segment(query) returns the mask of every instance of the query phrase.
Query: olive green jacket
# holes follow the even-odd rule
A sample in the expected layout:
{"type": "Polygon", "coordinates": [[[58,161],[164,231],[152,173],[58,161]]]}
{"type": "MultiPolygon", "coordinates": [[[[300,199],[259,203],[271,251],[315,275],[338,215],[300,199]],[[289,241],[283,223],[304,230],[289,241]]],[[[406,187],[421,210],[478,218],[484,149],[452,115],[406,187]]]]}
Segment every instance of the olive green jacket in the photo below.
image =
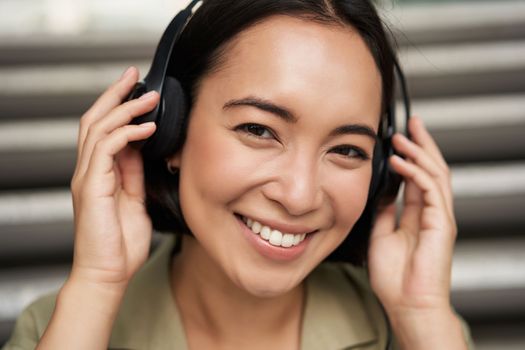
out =
{"type": "MultiPolygon", "coordinates": [[[[346,264],[323,263],[306,278],[307,297],[301,342],[301,350],[341,350],[345,349],[378,350],[385,350],[387,335],[385,319],[380,306],[370,289],[365,271],[346,264]]],[[[158,350],[169,349],[187,349],[186,340],[178,310],[171,293],[169,270],[174,241],[173,237],[169,235],[153,253],[149,260],[136,275],[128,288],[113,328],[108,349],[158,350]]],[[[5,345],[3,350],[25,350],[34,349],[43,333],[54,309],[56,293],[40,298],[25,309],[18,319],[10,340],[5,345]]],[[[469,332],[465,324],[465,337],[471,343],[469,332]]]]}

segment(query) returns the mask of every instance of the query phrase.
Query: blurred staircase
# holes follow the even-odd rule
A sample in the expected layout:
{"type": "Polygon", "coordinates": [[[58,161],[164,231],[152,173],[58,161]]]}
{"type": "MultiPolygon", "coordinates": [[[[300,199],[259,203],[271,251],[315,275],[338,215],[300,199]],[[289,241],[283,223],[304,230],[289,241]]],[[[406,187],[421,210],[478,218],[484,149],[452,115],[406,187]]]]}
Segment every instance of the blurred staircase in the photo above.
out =
{"type": "MultiPolygon", "coordinates": [[[[459,234],[453,269],[453,301],[458,311],[469,321],[478,349],[489,350],[525,349],[525,180],[525,1],[495,1],[490,2],[429,5],[384,6],[384,14],[396,35],[413,99],[413,112],[423,118],[440,145],[451,166],[459,234]]],[[[163,25],[146,32],[130,30],[124,33],[87,32],[78,36],[28,35],[14,37],[0,34],[0,179],[0,346],[7,339],[17,315],[25,305],[39,295],[59,287],[67,274],[72,253],[73,229],[69,183],[75,163],[78,119],[95,98],[131,64],[136,64],[145,74],[163,25]]]]}

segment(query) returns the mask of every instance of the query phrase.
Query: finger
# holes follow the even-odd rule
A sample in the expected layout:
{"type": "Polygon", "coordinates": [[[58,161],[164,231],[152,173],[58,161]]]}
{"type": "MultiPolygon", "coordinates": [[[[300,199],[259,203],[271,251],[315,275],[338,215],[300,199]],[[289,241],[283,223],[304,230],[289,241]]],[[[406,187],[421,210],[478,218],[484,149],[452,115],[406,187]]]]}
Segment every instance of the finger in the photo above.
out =
{"type": "Polygon", "coordinates": [[[78,176],[82,176],[85,173],[95,145],[98,141],[119,127],[126,125],[134,118],[142,115],[147,112],[152,110],[158,102],[159,98],[159,94],[155,92],[151,92],[138,99],[127,102],[117,107],[106,116],[91,126],[88,131],[83,148],[83,151],[78,160],[78,176]]]}
{"type": "Polygon", "coordinates": [[[91,124],[108,114],[112,109],[121,104],[124,99],[128,96],[138,79],[138,70],[134,67],[129,67],[118,80],[105,90],[105,91],[84,114],[80,119],[78,136],[77,159],[79,159],[81,154],[87,132],[91,124]]]}
{"type": "Polygon", "coordinates": [[[407,181],[409,182],[405,182],[404,188],[403,205],[403,209],[400,217],[399,226],[401,228],[406,232],[413,235],[417,236],[420,229],[420,224],[421,214],[424,205],[421,191],[413,182],[407,181]]]}
{"type": "Polygon", "coordinates": [[[428,207],[433,207],[439,210],[447,210],[443,196],[436,182],[429,174],[416,164],[412,164],[397,155],[393,155],[390,159],[390,164],[396,172],[405,178],[406,182],[413,182],[419,189],[421,191],[424,205],[428,207]]]}
{"type": "Polygon", "coordinates": [[[384,236],[391,234],[395,231],[396,219],[396,209],[395,202],[387,206],[380,209],[377,214],[371,233],[371,239],[376,238],[384,236]]]}
{"type": "Polygon", "coordinates": [[[118,127],[128,124],[132,121],[132,119],[139,116],[132,112],[135,105],[139,108],[147,108],[151,104],[156,105],[158,101],[159,95],[156,91],[150,91],[139,98],[125,103],[119,106],[114,109],[115,113],[110,112],[109,114],[92,123],[88,129],[88,134],[92,135],[95,134],[107,134],[118,127]],[[122,114],[116,111],[122,108],[122,114]]]}
{"type": "Polygon", "coordinates": [[[117,156],[117,162],[121,175],[122,189],[131,197],[133,197],[143,202],[145,195],[144,173],[142,156],[139,151],[127,145],[117,156]]]}
{"type": "Polygon", "coordinates": [[[415,116],[410,118],[409,123],[409,130],[412,138],[415,143],[419,145],[428,152],[431,157],[444,169],[448,168],[447,163],[442,154],[437,144],[434,139],[428,131],[425,126],[421,118],[415,116]]]}
{"type": "MultiPolygon", "coordinates": [[[[445,236],[453,239],[456,234],[454,218],[453,216],[448,215],[447,209],[444,198],[435,180],[425,171],[415,164],[410,163],[397,155],[390,157],[390,163],[393,169],[405,178],[405,182],[415,184],[421,192],[424,204],[421,209],[419,217],[419,229],[417,233],[417,241],[421,243],[421,233],[424,231],[428,233],[433,232],[448,232],[452,234],[445,236]]],[[[428,240],[423,239],[423,241],[428,242],[428,240]]]]}
{"type": "Polygon", "coordinates": [[[444,173],[440,165],[438,165],[434,158],[431,157],[427,151],[417,144],[413,142],[403,135],[396,132],[392,139],[394,147],[398,151],[402,154],[413,160],[417,164],[427,171],[432,176],[436,178],[444,177],[444,173]]]}
{"type": "Polygon", "coordinates": [[[428,151],[424,149],[410,140],[405,136],[401,134],[396,134],[393,138],[393,144],[396,150],[407,157],[430,174],[438,183],[441,191],[446,201],[447,209],[452,216],[453,208],[453,198],[449,173],[448,168],[444,169],[437,164],[436,160],[429,155],[428,151]]]}
{"type": "MultiPolygon", "coordinates": [[[[100,185],[100,178],[113,173],[114,169],[114,162],[116,154],[122,150],[130,142],[144,139],[152,135],[155,129],[154,121],[138,125],[126,125],[114,131],[96,143],[92,154],[86,174],[86,178],[100,185]]],[[[97,188],[98,192],[104,195],[112,195],[114,191],[114,183],[110,183],[108,188],[97,188]]]]}

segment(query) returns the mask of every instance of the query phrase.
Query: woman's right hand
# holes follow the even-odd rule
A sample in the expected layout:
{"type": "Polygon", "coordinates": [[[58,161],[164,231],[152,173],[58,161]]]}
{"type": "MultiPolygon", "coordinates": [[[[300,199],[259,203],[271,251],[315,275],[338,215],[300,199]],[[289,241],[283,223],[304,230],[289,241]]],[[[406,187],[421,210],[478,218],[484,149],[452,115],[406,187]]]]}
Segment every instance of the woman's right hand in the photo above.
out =
{"type": "Polygon", "coordinates": [[[78,150],[76,167],[70,184],[74,210],[75,236],[73,266],[69,279],[82,284],[93,284],[97,286],[124,291],[130,279],[148,257],[152,233],[152,224],[145,207],[145,190],[142,158],[139,151],[127,144],[131,141],[142,140],[151,136],[155,130],[155,123],[147,123],[140,125],[129,124],[134,118],[152,110],[159,101],[159,94],[155,92],[149,93],[138,99],[122,103],[131,91],[138,78],[138,70],[131,66],[117,82],[113,83],[81,118],[78,137],[78,150]]]}
{"type": "Polygon", "coordinates": [[[75,235],[73,266],[69,277],[57,296],[54,312],[37,346],[37,350],[49,350],[73,349],[82,350],[107,349],[114,321],[117,316],[121,301],[129,281],[147,258],[152,234],[152,224],[145,207],[145,192],[142,157],[139,151],[129,146],[127,142],[145,139],[154,133],[156,124],[128,125],[132,119],[152,110],[159,101],[158,93],[145,94],[142,98],[122,103],[138,80],[137,68],[129,68],[120,80],[111,85],[81,118],[79,127],[77,164],[71,182],[74,211],[75,235]]]}

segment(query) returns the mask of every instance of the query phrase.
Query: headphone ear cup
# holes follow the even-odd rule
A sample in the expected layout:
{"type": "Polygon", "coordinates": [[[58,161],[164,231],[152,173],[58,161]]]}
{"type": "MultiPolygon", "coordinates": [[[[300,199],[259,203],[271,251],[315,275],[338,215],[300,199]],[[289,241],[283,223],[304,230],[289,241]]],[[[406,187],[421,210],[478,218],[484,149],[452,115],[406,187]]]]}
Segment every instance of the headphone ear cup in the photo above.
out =
{"type": "Polygon", "coordinates": [[[379,205],[387,205],[395,201],[402,181],[402,176],[401,176],[392,170],[389,164],[389,159],[394,153],[391,142],[391,137],[378,140],[374,149],[373,170],[372,178],[369,192],[368,203],[371,203],[375,208],[379,205]]]}
{"type": "Polygon", "coordinates": [[[380,201],[382,205],[387,205],[394,202],[396,200],[401,184],[403,180],[402,176],[392,170],[390,166],[387,163],[387,167],[385,173],[386,180],[384,190],[383,188],[380,201]]]}
{"type": "Polygon", "coordinates": [[[156,122],[157,129],[155,133],[149,140],[142,150],[143,154],[151,158],[163,158],[173,153],[181,146],[184,141],[185,133],[185,123],[188,112],[188,105],[187,96],[180,83],[176,78],[166,75],[160,104],[160,111],[157,117],[156,122]]]}
{"type": "Polygon", "coordinates": [[[385,166],[385,157],[383,147],[384,147],[382,139],[378,139],[374,148],[374,151],[372,163],[372,176],[369,190],[368,201],[369,204],[375,204],[384,186],[385,180],[385,176],[384,172],[385,166]]]}
{"type": "MultiPolygon", "coordinates": [[[[137,125],[144,123],[153,121],[155,123],[159,109],[157,105],[153,110],[142,115],[134,118],[129,123],[137,125]]],[[[128,101],[140,98],[143,95],[148,92],[147,85],[143,82],[137,82],[131,92],[124,101],[128,101]]],[[[147,141],[134,141],[133,144],[142,145],[147,141]]]]}

